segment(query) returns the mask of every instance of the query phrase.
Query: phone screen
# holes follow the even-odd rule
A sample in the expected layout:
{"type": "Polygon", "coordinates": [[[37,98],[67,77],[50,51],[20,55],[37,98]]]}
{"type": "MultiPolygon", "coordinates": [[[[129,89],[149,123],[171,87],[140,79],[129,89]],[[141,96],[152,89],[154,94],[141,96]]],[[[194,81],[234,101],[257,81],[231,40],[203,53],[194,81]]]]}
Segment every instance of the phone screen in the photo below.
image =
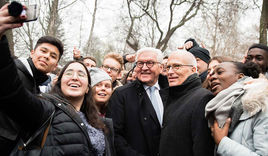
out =
{"type": "Polygon", "coordinates": [[[33,4],[35,5],[31,5],[27,6],[27,8],[26,12],[27,18],[24,22],[28,22],[37,20],[39,13],[39,8],[37,4],[33,4]]]}

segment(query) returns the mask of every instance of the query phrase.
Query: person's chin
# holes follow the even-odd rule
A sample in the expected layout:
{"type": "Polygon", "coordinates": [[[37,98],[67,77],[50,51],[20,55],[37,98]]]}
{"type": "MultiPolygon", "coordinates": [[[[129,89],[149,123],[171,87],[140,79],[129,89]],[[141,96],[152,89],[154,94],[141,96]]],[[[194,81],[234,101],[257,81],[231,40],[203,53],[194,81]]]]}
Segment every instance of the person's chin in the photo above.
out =
{"type": "Polygon", "coordinates": [[[169,86],[171,87],[179,85],[177,84],[179,83],[175,81],[171,81],[170,83],[169,81],[169,86]]]}
{"type": "Polygon", "coordinates": [[[36,69],[44,73],[47,73],[51,71],[48,71],[48,69],[42,66],[37,66],[36,69]]]}

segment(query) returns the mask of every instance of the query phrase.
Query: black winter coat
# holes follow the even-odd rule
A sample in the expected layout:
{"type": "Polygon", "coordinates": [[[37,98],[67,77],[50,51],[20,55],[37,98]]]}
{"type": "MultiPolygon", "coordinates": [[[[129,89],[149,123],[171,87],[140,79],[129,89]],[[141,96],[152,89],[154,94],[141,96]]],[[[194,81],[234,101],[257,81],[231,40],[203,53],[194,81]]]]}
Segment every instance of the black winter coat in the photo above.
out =
{"type": "MultiPolygon", "coordinates": [[[[46,98],[42,97],[38,98],[27,90],[23,85],[21,81],[18,76],[17,69],[14,62],[10,56],[9,51],[2,51],[0,54],[0,75],[6,75],[0,77],[0,82],[3,82],[3,84],[0,88],[0,110],[3,111],[20,126],[24,133],[21,134],[30,134],[34,132],[48,119],[51,114],[55,111],[51,126],[46,140],[44,148],[42,150],[41,155],[48,156],[46,155],[55,156],[61,155],[78,156],[91,156],[95,155],[86,128],[83,123],[79,116],[75,111],[72,106],[57,96],[53,95],[47,96],[46,98]]],[[[25,140],[27,140],[28,135],[20,135],[25,140]]],[[[113,155],[107,152],[110,150],[106,150],[106,155],[113,155]]]]}
{"type": "MultiPolygon", "coordinates": [[[[111,110],[113,122],[114,122],[115,140],[115,145],[116,151],[118,156],[140,156],[144,155],[149,156],[154,156],[158,155],[161,127],[157,118],[157,116],[149,98],[141,82],[137,80],[133,82],[125,85],[116,89],[113,93],[108,104],[108,109],[111,110]]],[[[167,87],[167,81],[165,77],[164,78],[160,77],[159,84],[161,88],[167,87]]],[[[109,116],[109,112],[107,115],[109,116]]]]}
{"type": "Polygon", "coordinates": [[[163,126],[161,134],[160,147],[160,156],[208,156],[213,155],[214,146],[214,142],[211,136],[210,130],[208,127],[207,120],[205,119],[204,112],[205,107],[208,101],[210,101],[213,97],[212,93],[205,89],[201,87],[201,83],[200,79],[197,74],[192,74],[194,75],[189,76],[182,85],[171,87],[166,89],[169,94],[167,102],[165,105],[165,108],[163,122],[163,126]]]}
{"type": "MultiPolygon", "coordinates": [[[[18,124],[11,119],[7,114],[6,110],[1,109],[0,112],[0,147],[1,155],[4,156],[9,155],[9,154],[12,149],[16,144],[18,137],[17,137],[20,132],[20,128],[18,124]]],[[[29,91],[34,94],[38,94],[40,93],[39,86],[41,84],[47,80],[48,78],[46,74],[44,74],[37,70],[33,64],[31,59],[26,60],[29,62],[29,67],[33,75],[32,76],[26,67],[19,59],[15,59],[15,63],[17,67],[17,71],[20,79],[21,80],[24,87],[29,91]]],[[[3,36],[0,42],[0,46],[1,52],[9,53],[9,49],[7,40],[5,36],[3,36]]],[[[0,76],[6,76],[3,72],[0,76]]],[[[4,59],[6,58],[1,58],[4,59]]],[[[7,82],[2,82],[5,83],[7,82]]]]}

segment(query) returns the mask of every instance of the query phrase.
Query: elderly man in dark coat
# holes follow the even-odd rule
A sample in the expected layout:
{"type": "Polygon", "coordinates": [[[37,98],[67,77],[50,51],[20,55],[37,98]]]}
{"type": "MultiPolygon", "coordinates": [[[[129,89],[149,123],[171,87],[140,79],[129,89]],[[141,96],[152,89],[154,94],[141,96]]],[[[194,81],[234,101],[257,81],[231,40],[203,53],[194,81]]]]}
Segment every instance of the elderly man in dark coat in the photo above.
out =
{"type": "Polygon", "coordinates": [[[137,53],[136,64],[137,80],[116,89],[110,99],[108,106],[111,111],[114,123],[115,141],[115,147],[118,156],[155,156],[159,155],[159,146],[160,136],[163,114],[163,104],[159,90],[164,87],[168,87],[168,81],[159,77],[162,66],[160,62],[162,62],[162,51],[152,48],[142,48],[137,53]],[[154,87],[154,91],[150,90],[154,87]]]}
{"type": "Polygon", "coordinates": [[[160,156],[208,156],[213,155],[214,145],[213,140],[204,115],[204,110],[207,102],[214,97],[209,91],[201,87],[201,80],[196,72],[197,68],[197,64],[194,56],[190,53],[183,50],[178,52],[174,52],[169,56],[167,66],[169,87],[170,88],[166,89],[169,93],[167,101],[165,104],[165,109],[163,122],[163,126],[161,134],[160,145],[160,156]]]}

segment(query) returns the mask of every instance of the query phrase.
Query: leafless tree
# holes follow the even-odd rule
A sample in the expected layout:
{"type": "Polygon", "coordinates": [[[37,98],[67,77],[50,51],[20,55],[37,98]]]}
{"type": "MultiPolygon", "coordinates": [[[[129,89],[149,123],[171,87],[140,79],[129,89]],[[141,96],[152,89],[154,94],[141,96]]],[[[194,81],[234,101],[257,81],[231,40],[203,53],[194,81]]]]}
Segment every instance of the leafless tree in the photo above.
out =
{"type": "Polygon", "coordinates": [[[260,25],[259,36],[260,34],[259,42],[263,44],[267,45],[267,39],[268,23],[268,0],[263,0],[262,7],[262,9],[260,21],[260,25]]]}
{"type": "Polygon", "coordinates": [[[152,33],[150,38],[156,39],[155,47],[161,49],[163,52],[167,48],[169,40],[177,29],[181,27],[187,22],[195,16],[200,8],[204,0],[171,0],[167,1],[153,0],[144,1],[136,0],[126,0],[130,19],[130,24],[126,39],[126,43],[134,50],[138,49],[140,44],[139,39],[134,32],[136,24],[145,18],[147,18],[151,20],[153,24],[151,25],[143,25],[143,27],[151,27],[152,33]],[[168,4],[166,9],[163,4],[168,4]],[[181,17],[177,14],[179,10],[181,17]],[[182,10],[186,10],[183,12],[182,14],[182,10]],[[163,14],[163,9],[165,11],[163,14]]]}
{"type": "MultiPolygon", "coordinates": [[[[200,42],[204,43],[207,49],[209,49],[211,56],[220,55],[225,55],[234,57],[238,58],[242,56],[247,49],[249,45],[256,41],[257,37],[256,35],[249,34],[250,32],[245,33],[241,33],[241,31],[238,24],[239,20],[245,11],[249,9],[253,9],[249,4],[245,4],[240,0],[215,0],[211,1],[207,1],[203,6],[201,10],[201,16],[202,21],[197,24],[194,29],[190,31],[192,36],[200,42]]],[[[253,32],[257,30],[254,28],[253,32]]]]}
{"type": "Polygon", "coordinates": [[[90,31],[89,36],[86,47],[86,55],[88,55],[88,53],[92,46],[90,43],[92,42],[92,39],[95,25],[96,17],[98,6],[98,0],[95,0],[94,4],[94,8],[92,16],[90,31]]]}

